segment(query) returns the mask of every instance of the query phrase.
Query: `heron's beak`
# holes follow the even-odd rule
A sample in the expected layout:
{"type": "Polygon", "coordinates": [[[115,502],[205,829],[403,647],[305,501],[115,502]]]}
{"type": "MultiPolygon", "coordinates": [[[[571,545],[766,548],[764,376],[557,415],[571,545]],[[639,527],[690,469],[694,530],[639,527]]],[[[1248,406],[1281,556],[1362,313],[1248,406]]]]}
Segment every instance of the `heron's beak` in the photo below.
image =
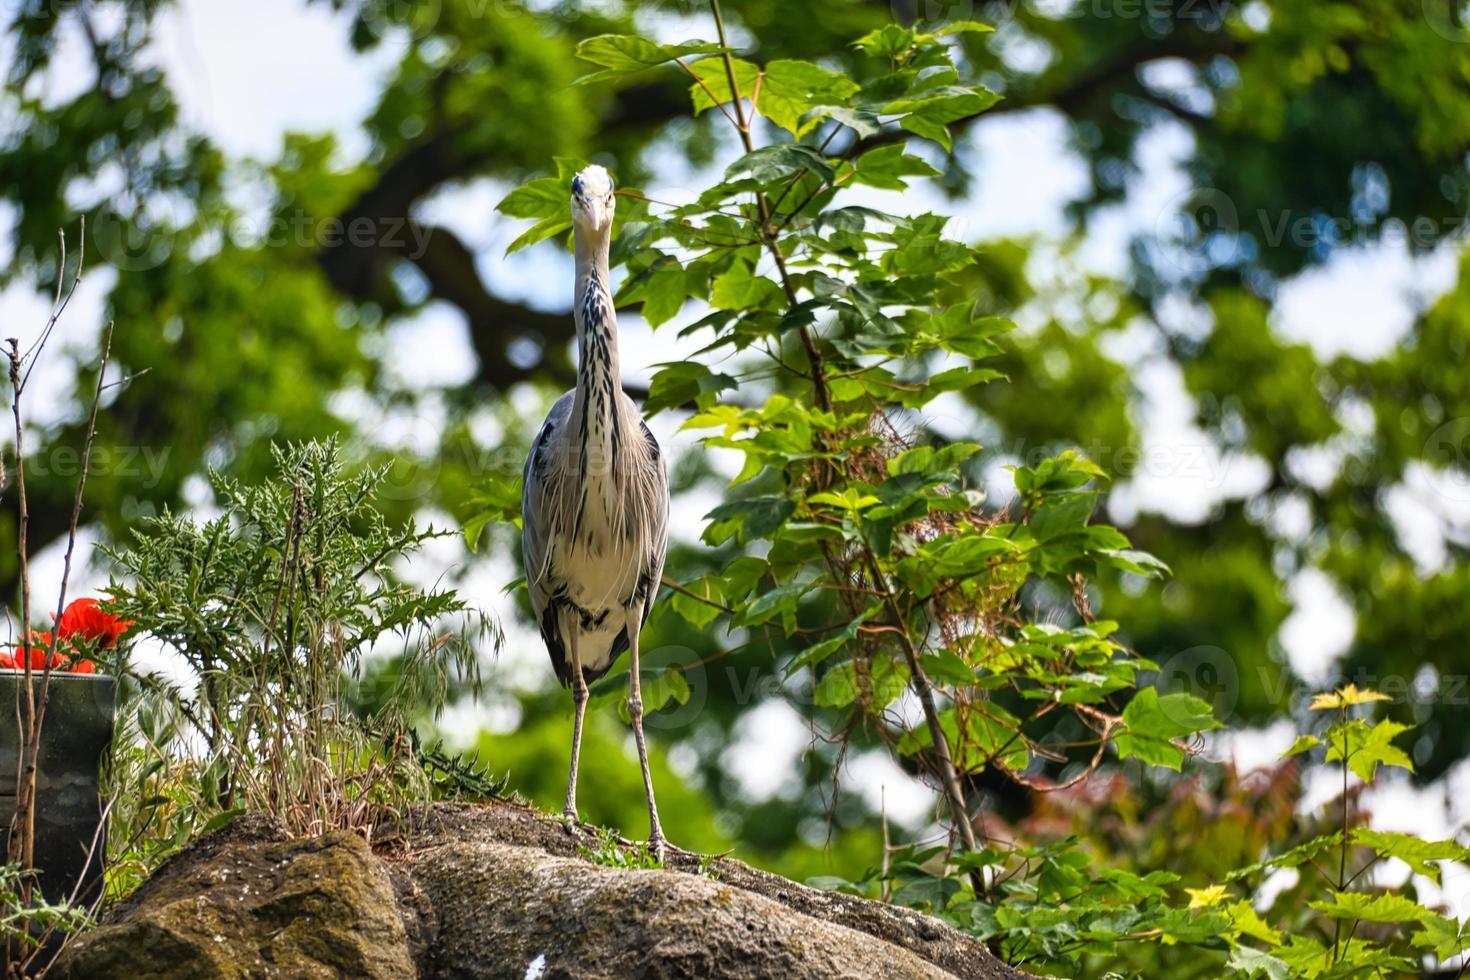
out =
{"type": "Polygon", "coordinates": [[[600,232],[608,230],[611,224],[613,211],[610,202],[600,199],[595,199],[587,202],[585,209],[592,228],[600,232]]]}

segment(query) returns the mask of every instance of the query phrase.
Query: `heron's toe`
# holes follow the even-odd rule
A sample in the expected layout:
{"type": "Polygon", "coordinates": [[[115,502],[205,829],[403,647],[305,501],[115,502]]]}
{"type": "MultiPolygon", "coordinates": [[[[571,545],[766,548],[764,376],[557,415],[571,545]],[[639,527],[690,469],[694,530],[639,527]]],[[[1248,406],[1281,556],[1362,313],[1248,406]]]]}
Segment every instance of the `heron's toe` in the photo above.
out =
{"type": "Polygon", "coordinates": [[[650,837],[647,843],[648,853],[655,858],[660,865],[665,864],[666,854],[666,842],[662,835],[656,835],[650,837]]]}

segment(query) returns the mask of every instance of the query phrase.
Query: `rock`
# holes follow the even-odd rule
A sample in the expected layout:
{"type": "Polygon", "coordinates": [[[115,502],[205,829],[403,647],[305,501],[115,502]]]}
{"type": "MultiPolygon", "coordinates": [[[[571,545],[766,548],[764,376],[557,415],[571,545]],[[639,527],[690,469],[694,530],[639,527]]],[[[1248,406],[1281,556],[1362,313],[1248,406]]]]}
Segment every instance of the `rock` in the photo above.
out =
{"type": "MultiPolygon", "coordinates": [[[[747,977],[762,976],[955,977],[964,980],[1008,980],[1025,976],[995,959],[984,945],[944,923],[913,911],[838,893],[817,890],[729,859],[702,861],[701,856],[670,847],[664,872],[622,871],[600,867],[579,856],[576,843],[559,822],[527,807],[439,805],[421,822],[405,856],[413,876],[431,895],[441,929],[435,977],[492,976],[509,974],[456,972],[456,957],[442,958],[457,945],[444,939],[460,922],[459,889],[471,895],[491,885],[489,878],[514,877],[487,871],[479,876],[471,849],[485,841],[527,850],[549,865],[548,856],[565,858],[571,865],[528,891],[554,886],[538,900],[555,908],[570,908],[582,888],[603,888],[606,875],[635,881],[657,878],[659,890],[673,888],[690,899],[697,894],[705,920],[666,929],[667,913],[661,904],[657,914],[625,905],[626,897],[616,889],[602,892],[604,904],[587,910],[620,920],[618,940],[645,957],[635,969],[606,967],[597,959],[560,964],[560,974],[553,971],[555,949],[537,949],[530,957],[546,952],[545,978],[560,976],[747,977]],[[746,950],[750,925],[770,922],[774,907],[781,920],[796,925],[795,941],[811,934],[813,958],[789,973],[780,958],[790,950],[778,944],[751,952],[756,964],[745,973],[735,959],[681,969],[671,951],[692,937],[702,950],[717,954],[724,945],[746,950]],[[848,943],[841,964],[845,972],[823,972],[819,954],[827,939],[848,943]],[[893,957],[891,969],[876,969],[873,950],[911,953],[908,958],[893,957]],[[732,920],[726,912],[742,913],[752,908],[751,918],[732,920]]],[[[515,975],[524,976],[527,960],[515,975]]]]}
{"type": "Polygon", "coordinates": [[[103,925],[75,939],[58,964],[60,975],[77,978],[163,978],[354,977],[395,980],[416,975],[405,927],[399,916],[390,874],[359,835],[340,831],[311,839],[288,841],[278,826],[256,817],[206,837],[167,862],[127,900],[108,914],[103,925]]]}
{"type": "Polygon", "coordinates": [[[380,841],[375,855],[360,836],[340,831],[310,840],[288,841],[280,827],[261,817],[245,818],[190,845],[67,950],[58,966],[61,975],[75,978],[236,977],[646,977],[956,978],[994,980],[1024,976],[996,961],[981,944],[935,919],[850,896],[820,892],[728,860],[709,861],[673,848],[664,871],[605,868],[578,854],[575,841],[558,822],[524,806],[437,805],[418,817],[408,837],[380,841]]]}
{"type": "Polygon", "coordinates": [[[762,978],[781,976],[812,978],[938,978],[945,972],[901,948],[863,934],[797,913],[778,903],[705,878],[667,871],[629,873],[518,847],[467,840],[441,845],[415,866],[416,877],[424,883],[441,924],[432,971],[442,977],[505,977],[535,975],[545,978],[691,977],[762,978]]]}

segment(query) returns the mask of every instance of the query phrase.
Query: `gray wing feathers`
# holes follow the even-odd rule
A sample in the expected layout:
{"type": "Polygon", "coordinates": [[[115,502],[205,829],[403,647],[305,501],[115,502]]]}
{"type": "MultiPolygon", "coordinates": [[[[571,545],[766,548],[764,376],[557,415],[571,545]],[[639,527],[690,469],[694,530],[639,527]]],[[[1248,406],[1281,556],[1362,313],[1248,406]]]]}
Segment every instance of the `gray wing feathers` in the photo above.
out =
{"type": "Polygon", "coordinates": [[[568,391],[554,404],[533,441],[523,474],[522,526],[523,558],[532,607],[539,623],[552,595],[547,573],[555,501],[550,499],[561,481],[553,479],[553,470],[567,455],[562,447],[568,438],[574,391],[568,391]]]}
{"type": "Polygon", "coordinates": [[[669,503],[670,496],[667,463],[657,441],[645,422],[639,421],[641,434],[649,447],[651,468],[657,471],[649,475],[654,484],[650,489],[657,502],[653,523],[649,575],[650,587],[645,599],[644,619],[658,594],[667,551],[669,503]]]}

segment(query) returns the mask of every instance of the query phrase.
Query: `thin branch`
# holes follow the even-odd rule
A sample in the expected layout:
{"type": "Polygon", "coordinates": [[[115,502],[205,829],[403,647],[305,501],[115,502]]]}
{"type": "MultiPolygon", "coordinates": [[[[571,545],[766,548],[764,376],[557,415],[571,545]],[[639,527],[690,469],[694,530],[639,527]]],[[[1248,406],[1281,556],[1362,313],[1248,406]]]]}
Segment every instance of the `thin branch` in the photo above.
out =
{"type": "MultiPolygon", "coordinates": [[[[723,103],[710,88],[705,80],[691,69],[681,58],[675,58],[675,63],[689,75],[706,93],[714,104],[730,122],[738,128],[743,124],[732,116],[723,103]]],[[[734,78],[732,73],[730,81],[732,99],[739,99],[734,78]]]]}
{"type": "Polygon", "coordinates": [[[62,290],[65,276],[66,242],[64,230],[58,230],[59,244],[59,255],[56,290],[51,312],[46,325],[39,337],[26,352],[21,360],[27,361],[28,365],[20,382],[20,391],[24,389],[29,380],[31,371],[52,334],[59,320],[75,294],[82,280],[85,260],[85,214],[80,218],[77,268],[70,287],[63,297],[62,290]]]}

